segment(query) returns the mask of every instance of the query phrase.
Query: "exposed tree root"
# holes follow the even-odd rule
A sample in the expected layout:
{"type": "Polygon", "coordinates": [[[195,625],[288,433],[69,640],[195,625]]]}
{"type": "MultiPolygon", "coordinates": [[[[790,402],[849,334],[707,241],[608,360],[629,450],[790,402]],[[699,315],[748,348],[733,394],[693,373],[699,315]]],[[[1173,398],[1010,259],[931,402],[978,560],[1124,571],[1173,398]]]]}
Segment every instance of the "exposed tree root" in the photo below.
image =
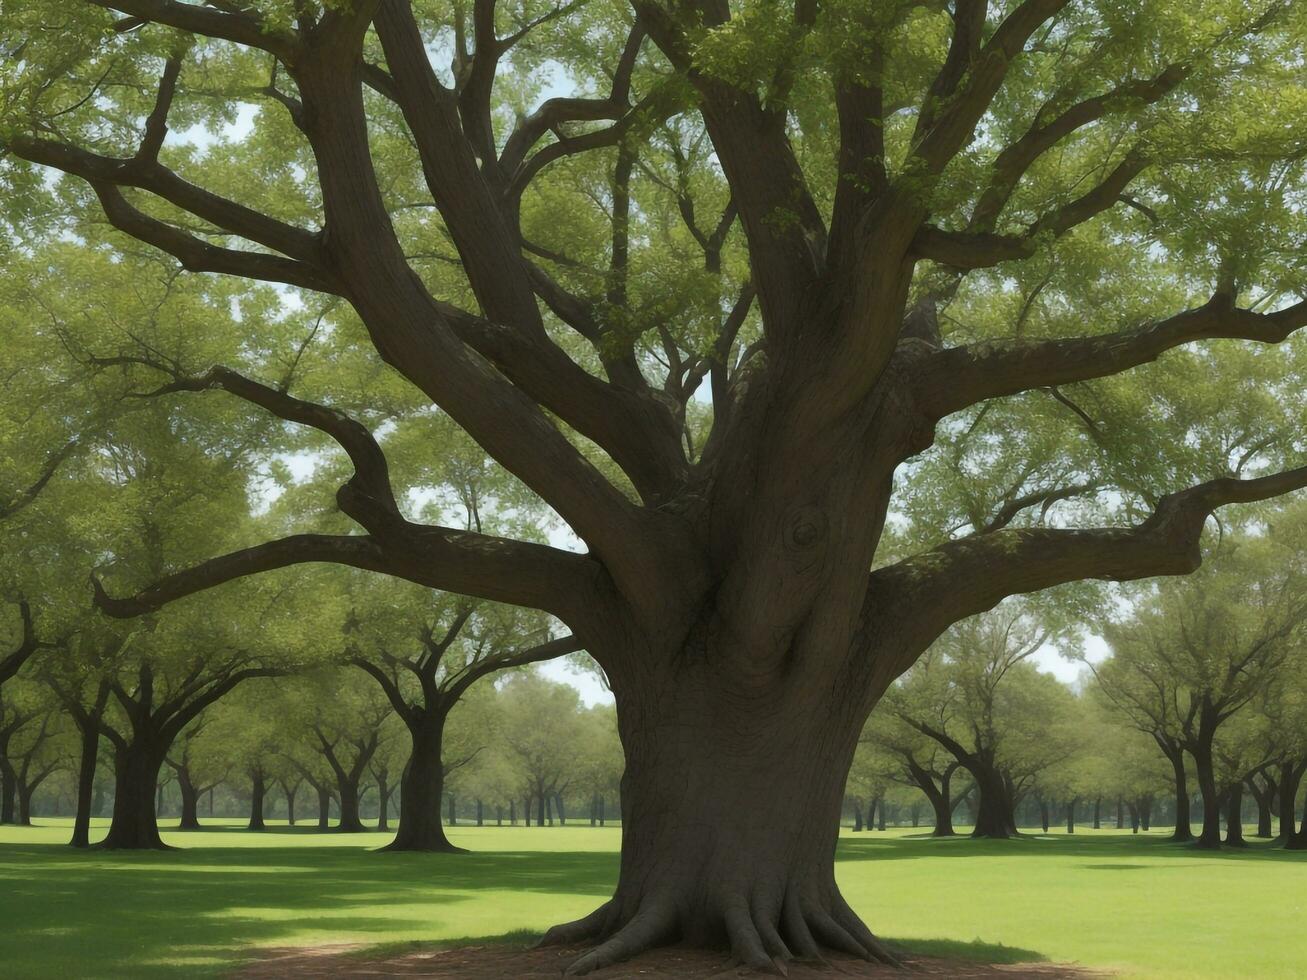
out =
{"type": "MultiPolygon", "coordinates": [[[[742,898],[728,905],[720,920],[734,962],[764,973],[788,976],[787,962],[794,960],[828,963],[821,950],[825,948],[865,960],[902,968],[900,960],[876,937],[837,894],[831,902],[806,901],[796,890],[789,890],[779,908],[753,905],[742,898]]],[[[611,901],[584,918],[550,928],[539,945],[573,945],[586,942],[598,943],[566,968],[566,976],[579,976],[636,956],[659,945],[672,943],[686,934],[700,933],[702,922],[691,930],[684,929],[675,902],[646,899],[624,925],[617,900],[611,901]]]]}

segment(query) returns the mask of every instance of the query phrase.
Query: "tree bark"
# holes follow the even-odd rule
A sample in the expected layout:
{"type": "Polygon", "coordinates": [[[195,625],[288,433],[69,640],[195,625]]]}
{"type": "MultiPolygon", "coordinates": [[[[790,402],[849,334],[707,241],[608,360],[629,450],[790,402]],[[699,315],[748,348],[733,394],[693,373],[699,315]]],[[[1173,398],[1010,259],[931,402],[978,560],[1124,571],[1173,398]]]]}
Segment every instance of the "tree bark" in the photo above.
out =
{"type": "Polygon", "coordinates": [[[17,775],[4,752],[5,746],[0,746],[0,825],[15,823],[16,817],[17,775]]]}
{"type": "Polygon", "coordinates": [[[863,818],[861,804],[856,798],[853,802],[853,812],[854,818],[852,831],[859,834],[863,829],[863,818]]]}
{"type": "Polygon", "coordinates": [[[1191,747],[1191,754],[1194,758],[1195,768],[1203,803],[1203,825],[1196,846],[1202,849],[1219,849],[1221,842],[1221,807],[1222,799],[1217,786],[1214,770],[1210,740],[1204,741],[1200,740],[1191,747]]]}
{"type": "Polygon", "coordinates": [[[1101,829],[1101,809],[1102,797],[1095,797],[1093,809],[1092,827],[1095,831],[1101,829]]]}
{"type": "Polygon", "coordinates": [[[829,702],[816,712],[800,699],[774,706],[767,725],[750,724],[712,696],[707,684],[692,683],[656,698],[636,698],[618,715],[627,764],[621,787],[623,830],[620,874],[613,899],[587,918],[551,929],[544,942],[600,942],[569,968],[579,974],[620,960],[651,944],[679,940],[693,946],[730,946],[741,960],[763,967],[784,947],[799,957],[815,956],[821,943],[871,956],[885,951],[845,903],[835,882],[834,863],[846,778],[864,718],[829,702]],[[704,826],[730,827],[729,835],[704,834],[704,826]],[[758,759],[755,765],[741,765],[741,759],[758,759]]]}
{"type": "Polygon", "coordinates": [[[1163,744],[1163,750],[1172,766],[1173,770],[1175,810],[1175,827],[1169,840],[1179,843],[1193,840],[1190,812],[1190,797],[1187,780],[1183,749],[1163,744]]]}
{"type": "Polygon", "coordinates": [[[79,720],[80,752],[76,794],[76,809],[70,846],[81,849],[89,847],[90,822],[95,802],[95,780],[98,758],[100,733],[96,724],[82,726],[79,720]]]}
{"type": "Polygon", "coordinates": [[[1266,786],[1258,785],[1256,773],[1246,779],[1245,783],[1256,804],[1258,816],[1257,837],[1268,839],[1274,838],[1273,810],[1278,796],[1278,786],[1273,778],[1264,774],[1266,786]]]}
{"type": "Polygon", "coordinates": [[[178,782],[181,799],[181,812],[178,830],[199,830],[201,826],[198,819],[198,812],[200,792],[195,786],[188,773],[183,769],[178,769],[177,774],[178,782]]]}
{"type": "Polygon", "coordinates": [[[358,833],[366,830],[360,815],[360,783],[358,777],[352,778],[348,777],[339,781],[338,788],[338,794],[340,811],[337,828],[337,832],[358,833]]]}
{"type": "Polygon", "coordinates": [[[441,821],[444,775],[442,752],[444,716],[425,716],[409,728],[412,744],[410,756],[401,777],[398,830],[395,839],[383,850],[447,853],[463,852],[449,841],[441,821]]]}
{"type": "Polygon", "coordinates": [[[1075,834],[1075,802],[1068,802],[1066,809],[1066,829],[1068,834],[1075,834]]]}
{"type": "Polygon", "coordinates": [[[1282,763],[1278,782],[1279,804],[1279,831],[1278,838],[1287,848],[1293,844],[1296,833],[1296,803],[1298,791],[1304,774],[1307,770],[1307,761],[1299,763],[1291,762],[1282,763]]]}
{"type": "Polygon", "coordinates": [[[251,795],[250,816],[247,829],[251,831],[261,831],[266,829],[264,814],[264,806],[266,791],[266,783],[264,773],[259,770],[250,773],[251,783],[251,795]]]}
{"type": "Polygon", "coordinates": [[[378,780],[378,790],[379,806],[377,831],[389,831],[389,803],[393,788],[387,779],[381,776],[378,780]]]}
{"type": "Polygon", "coordinates": [[[295,807],[295,802],[298,789],[298,786],[293,788],[283,782],[283,790],[286,800],[288,820],[288,825],[293,828],[296,822],[295,807]]]}
{"type": "Polygon", "coordinates": [[[318,831],[326,831],[330,829],[330,813],[331,795],[330,790],[323,786],[316,787],[318,797],[319,809],[319,813],[317,827],[318,831]]]}
{"type": "Polygon", "coordinates": [[[115,795],[109,832],[99,846],[108,849],[168,849],[161,839],[157,828],[156,795],[159,774],[168,746],[153,745],[142,735],[132,742],[115,747],[115,795]]]}
{"type": "Polygon", "coordinates": [[[1226,797],[1226,836],[1224,842],[1225,846],[1240,847],[1246,846],[1242,824],[1243,781],[1235,781],[1229,790],[1226,797]]]}

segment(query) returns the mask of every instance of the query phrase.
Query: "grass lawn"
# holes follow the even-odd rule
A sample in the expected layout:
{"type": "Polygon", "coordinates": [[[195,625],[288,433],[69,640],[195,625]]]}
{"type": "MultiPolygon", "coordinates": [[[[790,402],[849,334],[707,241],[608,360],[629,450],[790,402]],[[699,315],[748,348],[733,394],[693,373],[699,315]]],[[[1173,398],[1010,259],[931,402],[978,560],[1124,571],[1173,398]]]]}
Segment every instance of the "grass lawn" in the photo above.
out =
{"type": "MultiPolygon", "coordinates": [[[[616,877],[619,829],[456,827],[449,836],[473,855],[368,854],[389,835],[327,835],[275,826],[261,835],[215,824],[206,831],[165,835],[184,851],[166,853],[76,852],[66,847],[67,822],[45,821],[35,828],[0,827],[0,975],[6,978],[187,977],[222,971],[253,946],[433,941],[531,931],[586,913],[607,898],[616,877]]],[[[1145,977],[1307,978],[1307,856],[1255,846],[1242,853],[1206,854],[1164,843],[1161,836],[1082,831],[1002,842],[934,841],[894,830],[844,835],[837,872],[846,897],[880,935],[922,952],[996,960],[1048,958],[1145,977]]]]}

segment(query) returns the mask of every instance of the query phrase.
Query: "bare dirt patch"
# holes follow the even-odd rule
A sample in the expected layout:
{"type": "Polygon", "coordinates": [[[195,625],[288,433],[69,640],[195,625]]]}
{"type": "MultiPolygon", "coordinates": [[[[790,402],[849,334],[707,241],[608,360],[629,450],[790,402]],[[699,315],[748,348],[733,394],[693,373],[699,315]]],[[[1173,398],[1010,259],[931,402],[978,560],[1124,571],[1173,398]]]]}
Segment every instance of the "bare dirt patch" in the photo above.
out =
{"type": "MultiPolygon", "coordinates": [[[[500,944],[436,949],[419,949],[372,957],[359,954],[360,946],[343,945],[274,949],[233,975],[241,980],[277,980],[282,978],[401,977],[455,978],[463,980],[497,980],[504,978],[556,978],[584,950],[561,948],[528,949],[500,944]]],[[[907,980],[914,975],[957,978],[965,980],[1013,980],[1027,977],[1042,980],[1088,980],[1105,975],[1072,966],[1042,963],[992,965],[929,957],[911,957],[904,971],[833,954],[828,965],[789,963],[790,980],[831,980],[835,978],[870,978],[907,980]]],[[[638,978],[645,980],[725,980],[760,976],[747,968],[732,966],[726,955],[666,947],[643,955],[634,962],[595,972],[597,979],[638,978]]]]}

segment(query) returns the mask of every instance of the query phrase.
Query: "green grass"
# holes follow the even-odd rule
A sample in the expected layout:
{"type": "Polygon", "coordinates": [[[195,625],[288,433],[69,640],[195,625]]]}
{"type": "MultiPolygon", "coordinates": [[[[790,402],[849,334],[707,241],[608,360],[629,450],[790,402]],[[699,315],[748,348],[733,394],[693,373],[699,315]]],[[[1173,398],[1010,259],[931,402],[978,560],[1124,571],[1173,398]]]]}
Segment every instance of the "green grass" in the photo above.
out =
{"type": "MultiPolygon", "coordinates": [[[[76,852],[63,846],[67,823],[47,820],[42,827],[0,829],[0,974],[6,978],[187,977],[221,972],[255,947],[350,942],[393,945],[535,932],[587,912],[608,897],[616,876],[620,831],[612,828],[455,828],[450,837],[474,853],[454,856],[368,853],[387,835],[325,835],[278,826],[261,835],[219,825],[200,832],[166,834],[167,841],[185,849],[166,853],[76,852]]],[[[1103,831],[992,842],[922,839],[904,831],[844,835],[837,873],[847,898],[877,932],[917,952],[1007,962],[1043,958],[1109,969],[1140,977],[1307,977],[1307,942],[1301,929],[1307,907],[1307,856],[1259,847],[1236,853],[1207,854],[1165,843],[1159,833],[1135,836],[1103,831]]]]}

